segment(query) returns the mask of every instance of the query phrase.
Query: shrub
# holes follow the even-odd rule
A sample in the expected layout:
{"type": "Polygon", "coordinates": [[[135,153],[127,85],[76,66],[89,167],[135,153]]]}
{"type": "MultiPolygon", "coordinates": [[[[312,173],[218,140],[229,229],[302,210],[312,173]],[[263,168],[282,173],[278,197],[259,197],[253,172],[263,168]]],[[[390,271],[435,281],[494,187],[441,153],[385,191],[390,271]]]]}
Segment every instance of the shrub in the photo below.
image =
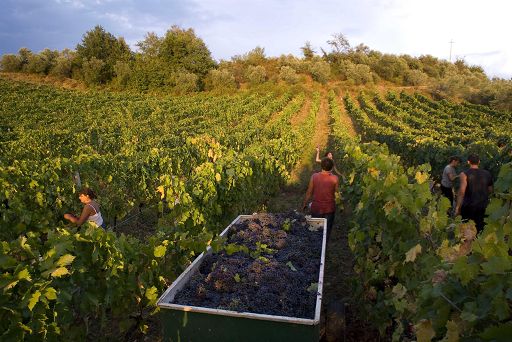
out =
{"type": "Polygon", "coordinates": [[[294,84],[298,82],[299,81],[299,77],[296,71],[292,67],[288,66],[282,66],[280,69],[279,78],[289,84],[294,84]]]}
{"type": "Polygon", "coordinates": [[[105,62],[94,57],[84,61],[82,65],[83,81],[88,85],[97,85],[101,83],[104,79],[103,75],[104,71],[105,62]]]}
{"type": "Polygon", "coordinates": [[[22,61],[20,57],[16,55],[12,54],[5,54],[0,61],[0,67],[2,71],[7,72],[17,72],[21,71],[22,67],[22,61]]]}
{"type": "Polygon", "coordinates": [[[131,66],[129,62],[119,61],[118,60],[114,66],[114,69],[115,77],[114,81],[117,85],[123,88],[127,86],[130,80],[131,74],[131,66]]]}
{"type": "Polygon", "coordinates": [[[423,85],[427,83],[429,78],[428,75],[420,70],[407,70],[404,75],[404,85],[417,86],[423,85]]]}
{"type": "Polygon", "coordinates": [[[329,80],[330,72],[330,64],[324,61],[317,61],[312,63],[309,70],[313,79],[318,82],[324,84],[329,80]]]}
{"type": "Polygon", "coordinates": [[[44,56],[40,54],[34,54],[30,56],[29,55],[28,62],[25,67],[25,71],[29,73],[44,74],[48,74],[52,66],[52,62],[49,60],[44,56]]]}
{"type": "Polygon", "coordinates": [[[205,80],[205,88],[208,90],[233,90],[237,88],[237,84],[236,84],[234,76],[230,72],[226,70],[220,70],[214,69],[210,70],[205,80]]]}
{"type": "Polygon", "coordinates": [[[58,56],[53,67],[50,71],[50,75],[58,77],[67,78],[71,78],[72,74],[73,66],[73,55],[69,55],[65,53],[61,53],[59,57],[58,56]]]}
{"type": "Polygon", "coordinates": [[[370,67],[368,65],[362,64],[352,64],[348,69],[347,75],[347,79],[352,80],[357,85],[371,83],[373,80],[373,74],[370,67]]]}
{"type": "Polygon", "coordinates": [[[174,83],[175,81],[174,91],[179,94],[185,94],[194,92],[198,90],[198,82],[199,78],[197,74],[185,72],[179,72],[174,75],[174,83]]]}
{"type": "Polygon", "coordinates": [[[253,85],[260,84],[266,81],[266,71],[264,67],[260,65],[256,66],[250,66],[248,67],[246,75],[247,80],[253,85]]]}

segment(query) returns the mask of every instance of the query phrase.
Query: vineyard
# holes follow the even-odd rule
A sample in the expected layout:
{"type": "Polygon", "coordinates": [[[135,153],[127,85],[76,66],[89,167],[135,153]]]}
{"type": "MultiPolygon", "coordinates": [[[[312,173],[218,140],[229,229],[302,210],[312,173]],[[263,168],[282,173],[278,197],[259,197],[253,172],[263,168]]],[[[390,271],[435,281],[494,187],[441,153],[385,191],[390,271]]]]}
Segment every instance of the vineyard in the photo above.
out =
{"type": "Polygon", "coordinates": [[[216,236],[235,215],[262,210],[262,204],[278,193],[311,144],[322,102],[330,117],[330,145],[344,174],[342,187],[347,206],[351,207],[349,242],[354,258],[354,292],[362,316],[388,338],[396,340],[500,339],[511,334],[512,266],[510,257],[512,226],[512,157],[511,150],[512,114],[466,103],[435,101],[419,94],[389,92],[385,95],[367,92],[354,96],[320,89],[277,88],[270,92],[245,91],[232,95],[199,94],[191,96],[155,97],[122,93],[64,91],[48,87],[0,80],[0,272],[0,335],[3,340],[64,340],[126,336],[132,330],[147,331],[147,319],[154,314],[157,297],[208,244],[218,250],[223,240],[216,236]],[[481,155],[483,167],[491,171],[496,181],[485,230],[477,237],[474,225],[447,217],[448,201],[431,191],[430,179],[437,179],[450,154],[465,156],[472,151],[481,155]],[[77,228],[64,222],[63,213],[80,211],[77,192],[85,185],[97,191],[108,230],[85,225],[77,228]],[[352,136],[344,123],[351,118],[361,138],[352,136]],[[127,225],[135,225],[140,234],[124,234],[127,225]]]}

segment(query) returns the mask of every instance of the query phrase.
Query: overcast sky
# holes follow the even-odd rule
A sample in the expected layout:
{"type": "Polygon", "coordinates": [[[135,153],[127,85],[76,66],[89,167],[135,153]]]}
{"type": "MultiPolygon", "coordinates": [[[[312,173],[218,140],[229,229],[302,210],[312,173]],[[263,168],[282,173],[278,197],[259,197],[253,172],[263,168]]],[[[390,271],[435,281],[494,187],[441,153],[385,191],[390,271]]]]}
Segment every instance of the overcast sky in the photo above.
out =
{"type": "Polygon", "coordinates": [[[83,34],[99,24],[107,31],[117,36],[123,36],[135,50],[135,43],[143,39],[146,33],[154,32],[161,36],[173,25],[194,29],[197,35],[204,40],[216,60],[229,59],[234,55],[246,53],[257,46],[264,47],[267,56],[278,56],[282,54],[301,55],[300,48],[308,40],[319,53],[321,47],[329,51],[327,41],[336,33],[343,33],[349,40],[352,46],[362,43],[381,52],[417,56],[429,54],[448,61],[452,44],[452,61],[460,57],[471,65],[481,65],[490,77],[512,78],[512,47],[510,35],[512,31],[512,1],[504,0],[329,0],[306,1],[296,0],[167,0],[0,0],[0,54],[15,53],[23,46],[37,53],[45,48],[55,49],[74,48],[81,41],[83,34]]]}

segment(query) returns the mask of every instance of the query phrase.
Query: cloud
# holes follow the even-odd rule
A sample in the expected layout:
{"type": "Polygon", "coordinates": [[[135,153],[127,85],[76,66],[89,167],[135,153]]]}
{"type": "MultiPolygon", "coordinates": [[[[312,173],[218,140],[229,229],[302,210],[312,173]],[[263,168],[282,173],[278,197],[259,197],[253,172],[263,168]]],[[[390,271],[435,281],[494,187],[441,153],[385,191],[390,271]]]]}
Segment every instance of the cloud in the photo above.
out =
{"type": "Polygon", "coordinates": [[[326,42],[334,33],[343,33],[349,40],[352,46],[363,43],[374,49],[385,53],[404,54],[415,56],[428,54],[444,59],[449,59],[450,43],[453,38],[452,57],[464,55],[468,62],[481,64],[485,70],[499,70],[503,74],[512,76],[512,46],[503,41],[507,33],[512,31],[512,22],[508,17],[512,10],[512,1],[489,0],[484,4],[479,0],[432,0],[428,2],[417,0],[319,0],[314,2],[305,0],[171,0],[53,0],[49,1],[31,0],[3,0],[0,15],[0,54],[16,52],[23,45],[37,52],[46,47],[53,49],[74,48],[85,32],[99,24],[116,36],[123,36],[132,48],[150,31],[162,36],[173,24],[185,28],[193,28],[198,36],[203,39],[216,59],[228,59],[233,55],[245,53],[257,46],[264,47],[268,56],[287,54],[301,55],[300,47],[308,40],[317,51],[331,49],[326,42]],[[500,55],[484,55],[491,51],[501,51],[500,55]]]}
{"type": "Polygon", "coordinates": [[[85,6],[86,5],[82,2],[84,1],[76,0],[56,0],[54,1],[58,4],[67,5],[71,5],[72,7],[79,8],[84,8],[85,6]]]}

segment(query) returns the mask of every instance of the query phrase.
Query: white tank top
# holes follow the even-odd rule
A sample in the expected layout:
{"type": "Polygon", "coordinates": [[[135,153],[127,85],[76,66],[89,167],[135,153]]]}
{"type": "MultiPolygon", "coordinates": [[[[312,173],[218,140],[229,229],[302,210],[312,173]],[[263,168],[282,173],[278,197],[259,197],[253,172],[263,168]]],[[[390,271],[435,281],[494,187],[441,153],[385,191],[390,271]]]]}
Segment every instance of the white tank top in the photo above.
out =
{"type": "Polygon", "coordinates": [[[94,223],[99,227],[103,224],[103,219],[100,212],[98,212],[95,208],[95,207],[90,204],[86,204],[92,207],[95,213],[94,215],[89,216],[87,220],[94,223]]]}

